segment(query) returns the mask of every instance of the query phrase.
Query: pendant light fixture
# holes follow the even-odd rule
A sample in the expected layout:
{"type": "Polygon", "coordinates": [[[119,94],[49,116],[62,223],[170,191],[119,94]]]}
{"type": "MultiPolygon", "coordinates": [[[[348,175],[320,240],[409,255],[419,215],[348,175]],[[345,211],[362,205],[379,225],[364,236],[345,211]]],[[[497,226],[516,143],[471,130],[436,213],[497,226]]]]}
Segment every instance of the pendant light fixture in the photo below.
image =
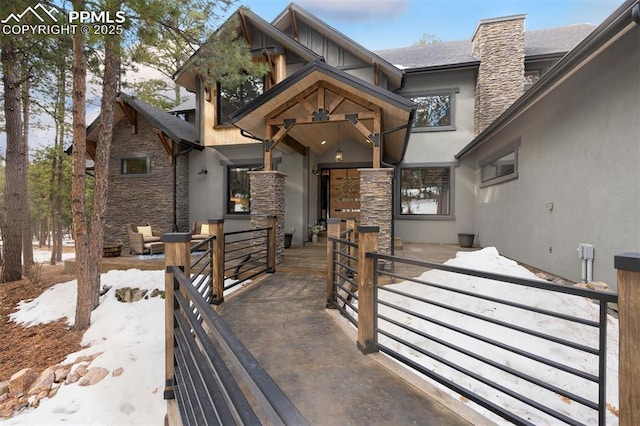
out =
{"type": "Polygon", "coordinates": [[[340,122],[336,123],[338,124],[338,148],[335,154],[335,162],[339,163],[343,162],[343,153],[340,148],[340,122]]]}

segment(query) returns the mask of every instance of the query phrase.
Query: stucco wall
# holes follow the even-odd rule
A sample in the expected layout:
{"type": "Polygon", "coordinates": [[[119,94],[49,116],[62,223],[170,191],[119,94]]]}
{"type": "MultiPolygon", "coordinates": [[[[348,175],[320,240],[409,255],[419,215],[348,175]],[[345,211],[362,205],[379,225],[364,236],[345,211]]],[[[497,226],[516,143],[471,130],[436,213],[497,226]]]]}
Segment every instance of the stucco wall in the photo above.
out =
{"type": "MultiPolygon", "coordinates": [[[[106,242],[119,242],[128,246],[128,236],[125,229],[126,223],[139,224],[149,222],[154,230],[165,232],[170,231],[173,223],[173,166],[169,163],[165,149],[149,123],[142,115],[138,114],[138,126],[137,133],[133,134],[129,122],[123,118],[114,128],[111,157],[109,167],[109,185],[104,238],[106,242]],[[150,174],[142,175],[121,175],[120,170],[121,158],[148,156],[150,160],[150,174]]],[[[188,210],[189,186],[187,178],[189,162],[187,155],[177,159],[178,184],[177,199],[177,222],[180,229],[185,230],[188,226],[188,210]]]]}
{"type": "Polygon", "coordinates": [[[639,118],[640,72],[640,27],[636,27],[575,74],[465,161],[465,166],[475,167],[503,145],[520,138],[521,144],[518,154],[519,179],[480,189],[476,199],[475,228],[482,246],[495,246],[505,255],[572,280],[579,280],[581,271],[576,249],[580,243],[592,243],[595,247],[594,280],[606,282],[615,287],[616,281],[613,258],[618,253],[640,250],[640,124],[639,118]],[[553,203],[553,210],[548,209],[548,202],[553,203]]]}
{"type": "MultiPolygon", "coordinates": [[[[226,215],[224,209],[225,197],[225,163],[233,163],[244,165],[249,162],[261,164],[262,154],[262,144],[252,144],[252,145],[219,147],[215,149],[208,148],[201,152],[192,152],[190,160],[192,165],[190,173],[190,182],[192,193],[200,195],[191,198],[189,207],[191,223],[198,220],[225,218],[225,230],[230,231],[250,229],[250,215],[235,216],[226,215]],[[198,174],[204,164],[209,172],[205,175],[198,174]]],[[[305,217],[304,178],[303,174],[304,166],[304,159],[301,155],[294,153],[288,155],[274,150],[275,169],[281,171],[285,174],[285,205],[286,210],[284,226],[284,232],[290,232],[294,228],[293,244],[301,246],[306,223],[305,217]]]]}
{"type": "MultiPolygon", "coordinates": [[[[471,70],[408,75],[402,94],[453,88],[460,90],[455,95],[455,130],[445,131],[413,132],[410,137],[404,162],[400,166],[410,166],[414,164],[455,164],[454,155],[473,139],[474,117],[474,97],[475,71],[471,70]]],[[[452,215],[450,219],[402,218],[396,215],[395,226],[395,235],[406,242],[453,243],[457,243],[457,232],[473,232],[473,194],[475,177],[472,171],[454,167],[453,172],[453,188],[452,215]]]]}

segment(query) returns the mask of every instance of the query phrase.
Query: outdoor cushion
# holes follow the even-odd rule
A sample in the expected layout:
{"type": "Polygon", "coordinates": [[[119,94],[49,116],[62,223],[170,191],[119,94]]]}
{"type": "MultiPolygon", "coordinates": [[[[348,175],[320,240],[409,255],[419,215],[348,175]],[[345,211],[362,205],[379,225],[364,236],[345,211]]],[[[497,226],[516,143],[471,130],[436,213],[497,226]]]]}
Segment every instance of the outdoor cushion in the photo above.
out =
{"type": "Polygon", "coordinates": [[[145,237],[153,237],[151,226],[137,226],[137,231],[145,237]]]}
{"type": "Polygon", "coordinates": [[[200,230],[200,234],[205,235],[210,235],[209,224],[202,224],[200,230]]]}
{"type": "Polygon", "coordinates": [[[147,243],[158,242],[162,241],[161,237],[156,236],[152,236],[146,237],[148,236],[143,236],[144,243],[147,243]]]}

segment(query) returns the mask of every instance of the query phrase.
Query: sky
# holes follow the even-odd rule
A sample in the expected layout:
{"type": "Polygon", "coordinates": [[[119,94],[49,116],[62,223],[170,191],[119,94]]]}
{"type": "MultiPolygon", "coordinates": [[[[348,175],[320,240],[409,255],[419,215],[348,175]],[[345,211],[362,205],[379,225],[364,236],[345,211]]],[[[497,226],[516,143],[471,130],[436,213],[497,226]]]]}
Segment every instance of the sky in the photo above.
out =
{"type": "MultiPolygon", "coordinates": [[[[101,283],[113,287],[100,298],[100,304],[92,314],[91,325],[84,335],[82,345],[91,345],[67,357],[64,363],[73,363],[79,356],[99,354],[88,366],[105,368],[110,371],[102,381],[92,386],[81,387],[76,384],[61,384],[55,397],[42,399],[38,408],[28,408],[9,420],[0,421],[0,425],[89,425],[162,424],[166,407],[163,400],[164,368],[164,300],[156,296],[131,303],[117,302],[114,293],[117,288],[128,286],[149,289],[164,289],[164,271],[143,271],[132,269],[125,271],[111,271],[102,275],[101,283]],[[122,368],[121,376],[112,374],[122,368]]],[[[484,315],[515,322],[524,327],[596,347],[598,338],[593,329],[571,325],[527,312],[514,313],[512,308],[479,300],[409,282],[404,282],[384,287],[439,301],[484,315]]],[[[598,307],[587,299],[501,283],[469,276],[464,277],[438,270],[424,272],[420,279],[504,299],[512,300],[549,309],[582,318],[598,319],[598,307]]],[[[432,307],[428,311],[420,301],[410,299],[392,300],[398,295],[381,291],[380,296],[413,312],[430,312],[440,320],[503,342],[575,367],[593,374],[597,373],[598,362],[592,358],[578,356],[568,348],[539,341],[521,333],[509,332],[467,316],[432,307]]],[[[69,324],[73,324],[77,284],[75,280],[55,285],[34,300],[20,302],[10,320],[27,326],[52,321],[66,317],[69,324]]],[[[511,376],[499,375],[457,353],[439,353],[444,349],[430,343],[429,349],[476,372],[482,372],[503,385],[527,395],[536,395],[536,400],[586,424],[598,424],[595,412],[552,393],[537,389],[529,383],[511,376]]],[[[534,365],[508,352],[493,348],[488,355],[495,361],[516,367],[542,380],[597,401],[595,387],[573,376],[566,377],[551,368],[534,365]]],[[[495,248],[489,247],[473,252],[458,252],[455,259],[447,261],[448,265],[534,279],[535,275],[515,262],[499,255],[495,248]]],[[[474,387],[474,391],[525,417],[535,425],[553,425],[558,423],[530,411],[522,411],[517,402],[497,396],[495,391],[466,383],[466,378],[453,372],[447,373],[430,359],[404,347],[394,347],[397,351],[428,368],[432,368],[456,382],[474,387]]],[[[614,426],[619,422],[614,413],[618,406],[618,319],[608,317],[607,400],[611,407],[607,414],[607,425],[614,426]]],[[[399,311],[381,307],[381,312],[394,320],[427,331],[428,325],[399,311]]],[[[501,425],[507,422],[466,401],[469,406],[501,425]]],[[[418,345],[425,345],[415,336],[401,331],[400,336],[418,345]]],[[[47,259],[47,252],[35,252],[36,258],[47,259]]],[[[456,343],[464,345],[465,337],[454,336],[456,343]]],[[[482,352],[482,346],[476,343],[472,351],[482,352]]],[[[430,333],[438,335],[443,331],[431,327],[430,333]]],[[[382,342],[391,346],[395,343],[383,338],[382,342]]],[[[381,319],[381,328],[389,328],[381,319]]]]}
{"type": "MultiPolygon", "coordinates": [[[[470,39],[479,20],[517,14],[527,14],[525,29],[532,30],[574,24],[586,23],[599,24],[622,4],[623,0],[351,0],[297,0],[296,3],[348,37],[370,50],[377,50],[410,46],[426,33],[445,41],[470,39]]],[[[231,13],[241,5],[247,6],[255,13],[271,23],[288,5],[290,0],[240,0],[227,13],[231,13]]],[[[53,144],[52,131],[33,129],[29,146],[39,148],[53,144]]],[[[6,135],[0,132],[0,155],[4,156],[6,148],[6,135]]],[[[89,124],[97,115],[97,107],[90,107],[87,116],[89,124]]]]}
{"type": "MultiPolygon", "coordinates": [[[[585,23],[599,24],[624,2],[620,0],[376,0],[295,0],[296,3],[347,36],[370,50],[376,50],[409,46],[426,33],[434,35],[445,41],[470,39],[479,20],[519,14],[527,14],[525,26],[527,30],[539,29],[565,25],[585,23]]],[[[285,0],[246,0],[239,2],[270,22],[284,10],[291,1],[285,0]]]]}

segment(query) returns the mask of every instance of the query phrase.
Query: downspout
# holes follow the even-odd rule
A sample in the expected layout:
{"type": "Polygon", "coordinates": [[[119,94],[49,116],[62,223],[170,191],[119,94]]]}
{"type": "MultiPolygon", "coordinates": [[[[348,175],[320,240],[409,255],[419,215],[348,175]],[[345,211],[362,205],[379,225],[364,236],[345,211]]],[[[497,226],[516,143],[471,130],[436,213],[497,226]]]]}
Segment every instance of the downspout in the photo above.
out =
{"type": "Polygon", "coordinates": [[[185,150],[173,155],[173,217],[172,232],[178,232],[177,219],[177,158],[183,155],[190,153],[194,149],[192,145],[189,148],[185,150]]]}
{"type": "Polygon", "coordinates": [[[383,160],[384,152],[384,148],[383,143],[385,135],[404,129],[408,129],[411,123],[407,123],[406,125],[401,126],[391,129],[384,131],[381,136],[379,143],[380,143],[380,163],[387,168],[393,169],[392,180],[392,197],[391,201],[392,205],[391,236],[391,255],[395,255],[395,210],[396,212],[395,203],[396,183],[395,181],[397,173],[397,166],[389,163],[387,163],[383,160]]]}
{"type": "Polygon", "coordinates": [[[263,170],[265,165],[264,162],[264,151],[266,148],[266,141],[257,137],[246,131],[240,128],[240,132],[241,136],[261,142],[263,147],[263,153],[261,166],[252,169],[252,171],[258,171],[263,170]]]}

